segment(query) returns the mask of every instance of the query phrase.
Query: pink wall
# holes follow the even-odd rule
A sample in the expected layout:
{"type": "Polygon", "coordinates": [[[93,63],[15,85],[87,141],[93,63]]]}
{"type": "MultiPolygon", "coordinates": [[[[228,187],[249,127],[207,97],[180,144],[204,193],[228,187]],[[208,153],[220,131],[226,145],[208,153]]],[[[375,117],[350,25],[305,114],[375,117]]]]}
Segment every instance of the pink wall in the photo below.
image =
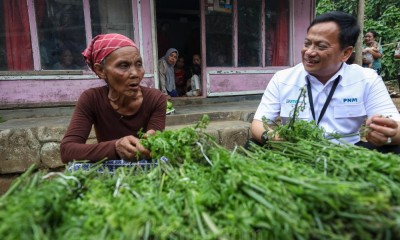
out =
{"type": "MultiPolygon", "coordinates": [[[[139,34],[139,37],[141,37],[140,41],[140,45],[142,49],[143,53],[144,65],[146,72],[146,73],[153,74],[154,69],[153,62],[153,54],[152,31],[152,25],[151,10],[150,1],[140,1],[141,3],[141,12],[140,17],[141,15],[141,20],[137,20],[137,23],[142,25],[137,27],[142,30],[139,34]]],[[[133,0],[134,4],[138,2],[133,0]]],[[[154,86],[154,83],[151,85],[154,86]]],[[[136,23],[135,26],[136,28],[136,23]]]]}
{"type": "Polygon", "coordinates": [[[267,85],[273,74],[244,74],[224,75],[208,75],[212,80],[213,84],[210,86],[209,91],[211,93],[216,93],[239,92],[245,92],[250,91],[248,92],[263,90],[265,89],[267,85]]]}
{"type": "Polygon", "coordinates": [[[309,6],[315,6],[315,0],[304,0],[298,1],[294,1],[294,7],[293,36],[293,64],[294,65],[301,62],[301,54],[300,52],[303,45],[306,34],[306,30],[310,23],[314,18],[315,12],[314,8],[309,6]]]}
{"type": "Polygon", "coordinates": [[[76,101],[83,90],[92,87],[104,85],[104,81],[99,79],[95,80],[14,80],[8,81],[0,80],[0,107],[10,107],[29,106],[45,102],[47,106],[53,103],[57,103],[64,104],[68,103],[70,104],[76,101]]]}

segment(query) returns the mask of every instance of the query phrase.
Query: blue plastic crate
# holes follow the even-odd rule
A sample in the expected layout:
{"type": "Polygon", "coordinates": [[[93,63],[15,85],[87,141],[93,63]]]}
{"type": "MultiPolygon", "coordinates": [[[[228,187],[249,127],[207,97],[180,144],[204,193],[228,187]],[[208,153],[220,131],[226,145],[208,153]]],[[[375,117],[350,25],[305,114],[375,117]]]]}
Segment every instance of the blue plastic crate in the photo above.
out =
{"type": "MultiPolygon", "coordinates": [[[[97,167],[99,168],[95,171],[102,173],[107,172],[111,173],[115,172],[117,168],[123,167],[130,168],[134,167],[136,168],[140,167],[143,170],[149,170],[153,168],[158,165],[158,161],[156,160],[141,160],[137,162],[130,162],[123,160],[107,160],[102,163],[96,163],[78,162],[74,162],[70,163],[67,167],[67,171],[69,172],[73,172],[81,170],[84,171],[88,171],[92,169],[93,168],[97,167]],[[99,164],[102,166],[98,167],[100,165],[99,164]]],[[[160,160],[164,162],[166,162],[169,160],[165,157],[161,157],[160,160]]]]}

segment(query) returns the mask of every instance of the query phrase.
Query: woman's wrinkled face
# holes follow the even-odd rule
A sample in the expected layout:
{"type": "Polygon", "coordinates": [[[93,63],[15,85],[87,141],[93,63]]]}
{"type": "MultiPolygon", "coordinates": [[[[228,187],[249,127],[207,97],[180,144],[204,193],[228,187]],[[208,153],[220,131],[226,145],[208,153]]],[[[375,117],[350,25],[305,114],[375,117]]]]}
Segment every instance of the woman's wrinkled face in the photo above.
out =
{"type": "Polygon", "coordinates": [[[303,65],[306,71],[317,78],[324,83],[330,79],[339,69],[342,63],[346,61],[351,54],[353,47],[346,47],[345,49],[341,49],[339,38],[339,34],[340,30],[336,23],[332,22],[317,23],[309,29],[301,52],[303,65]]]}
{"type": "Polygon", "coordinates": [[[175,65],[177,61],[178,57],[177,53],[176,52],[172,52],[167,58],[166,60],[168,64],[173,65],[175,65]]]}
{"type": "Polygon", "coordinates": [[[139,92],[140,88],[140,83],[144,76],[145,71],[144,70],[141,56],[137,48],[131,46],[127,46],[116,50],[106,57],[104,64],[101,67],[100,74],[98,74],[101,78],[105,79],[108,84],[112,88],[117,92],[123,95],[130,96],[135,96],[139,92]]]}

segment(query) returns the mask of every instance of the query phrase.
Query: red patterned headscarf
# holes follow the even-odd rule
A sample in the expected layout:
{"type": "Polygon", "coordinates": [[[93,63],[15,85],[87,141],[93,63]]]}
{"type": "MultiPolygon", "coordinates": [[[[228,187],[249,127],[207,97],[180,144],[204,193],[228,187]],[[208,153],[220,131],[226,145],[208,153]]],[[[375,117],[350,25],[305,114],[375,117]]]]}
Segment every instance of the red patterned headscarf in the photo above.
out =
{"type": "Polygon", "coordinates": [[[120,48],[128,46],[132,46],[138,49],[137,45],[129,38],[123,35],[119,34],[103,34],[95,36],[88,46],[82,53],[84,57],[85,61],[90,68],[94,71],[94,63],[100,63],[110,54],[114,51],[120,48]]]}

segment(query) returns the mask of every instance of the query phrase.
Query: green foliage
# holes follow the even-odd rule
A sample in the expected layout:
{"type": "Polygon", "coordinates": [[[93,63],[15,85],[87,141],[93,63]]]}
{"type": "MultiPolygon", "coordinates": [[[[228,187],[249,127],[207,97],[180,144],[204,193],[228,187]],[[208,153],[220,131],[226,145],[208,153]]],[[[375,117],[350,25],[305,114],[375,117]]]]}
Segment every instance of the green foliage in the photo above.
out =
{"type": "Polygon", "coordinates": [[[183,162],[183,159],[201,159],[203,148],[208,146],[204,145],[208,142],[213,142],[212,137],[203,132],[209,123],[210,119],[208,115],[203,115],[194,127],[187,127],[183,128],[179,131],[170,130],[158,131],[153,135],[150,136],[145,139],[141,139],[141,144],[152,152],[152,158],[158,159],[164,156],[169,159],[171,164],[178,164],[183,162]]]}
{"type": "Polygon", "coordinates": [[[173,108],[173,103],[169,100],[167,100],[167,106],[166,110],[167,114],[173,113],[175,110],[174,106],[173,108]]]}
{"type": "MultiPolygon", "coordinates": [[[[395,61],[393,55],[396,44],[395,43],[400,41],[400,1],[396,0],[365,0],[365,10],[364,33],[369,30],[375,30],[379,35],[384,54],[382,58],[382,62],[383,70],[382,75],[385,80],[391,80],[396,79],[398,69],[400,65],[400,61],[395,61]]],[[[356,16],[358,9],[358,0],[317,0],[316,4],[316,14],[319,15],[325,12],[335,10],[344,11],[352,14],[356,16]]]]}
{"type": "Polygon", "coordinates": [[[382,75],[385,80],[391,80],[396,79],[397,74],[397,70],[399,66],[399,62],[395,60],[393,56],[396,45],[395,43],[400,41],[400,22],[397,20],[400,19],[400,6],[396,6],[392,5],[394,6],[389,6],[383,11],[381,16],[377,19],[366,19],[365,23],[365,30],[373,29],[378,32],[379,36],[381,36],[381,42],[383,49],[384,54],[382,58],[383,71],[382,75]]]}
{"type": "Polygon", "coordinates": [[[358,0],[317,0],[316,7],[316,15],[319,15],[325,12],[337,10],[338,11],[348,12],[349,13],[355,15],[357,10],[357,4],[358,0]]]}
{"type": "MultiPolygon", "coordinates": [[[[278,137],[287,141],[292,142],[296,142],[302,139],[317,141],[321,141],[325,140],[325,131],[317,125],[315,121],[310,122],[301,120],[298,117],[300,112],[304,111],[305,107],[305,101],[307,90],[304,86],[300,91],[297,101],[294,107],[290,118],[289,123],[284,125],[275,123],[276,126],[273,132],[273,138],[278,137]]],[[[263,117],[264,128],[267,128],[266,124],[271,121],[263,117]]]]}

